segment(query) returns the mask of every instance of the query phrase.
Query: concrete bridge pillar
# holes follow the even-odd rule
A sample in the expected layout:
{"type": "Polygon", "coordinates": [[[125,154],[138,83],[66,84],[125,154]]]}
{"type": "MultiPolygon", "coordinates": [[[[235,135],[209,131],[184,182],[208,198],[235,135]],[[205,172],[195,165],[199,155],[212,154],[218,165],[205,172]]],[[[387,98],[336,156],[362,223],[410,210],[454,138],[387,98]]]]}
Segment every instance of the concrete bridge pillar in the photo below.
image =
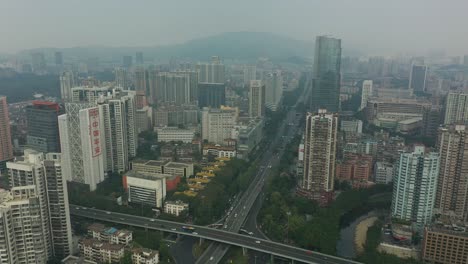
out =
{"type": "Polygon", "coordinates": [[[274,256],[275,255],[271,254],[270,263],[273,264],[274,264],[274,256]]]}
{"type": "Polygon", "coordinates": [[[242,246],[242,250],[243,256],[247,256],[247,248],[243,247],[242,246]]]}
{"type": "Polygon", "coordinates": [[[199,244],[200,246],[204,243],[205,239],[204,238],[200,238],[199,240],[199,244]]]}

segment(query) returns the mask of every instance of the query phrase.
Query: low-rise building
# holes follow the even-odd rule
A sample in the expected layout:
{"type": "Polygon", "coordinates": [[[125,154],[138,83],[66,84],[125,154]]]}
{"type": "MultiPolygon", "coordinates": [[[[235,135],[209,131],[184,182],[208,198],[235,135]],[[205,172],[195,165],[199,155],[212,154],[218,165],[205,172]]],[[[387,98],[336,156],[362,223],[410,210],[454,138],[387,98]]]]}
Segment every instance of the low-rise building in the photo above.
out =
{"type": "Polygon", "coordinates": [[[393,174],[393,166],[391,163],[385,162],[376,162],[375,167],[375,183],[380,184],[387,184],[391,182],[392,182],[393,174]]]}
{"type": "Polygon", "coordinates": [[[124,244],[113,244],[106,242],[100,241],[96,239],[82,239],[79,243],[80,253],[86,260],[90,260],[99,263],[118,263],[124,256],[124,244]]]}
{"type": "Polygon", "coordinates": [[[156,129],[157,134],[158,138],[158,142],[176,142],[191,143],[194,138],[195,134],[195,130],[191,129],[182,129],[175,127],[163,127],[165,128],[160,128],[156,129]]]}
{"type": "Polygon", "coordinates": [[[453,264],[463,264],[468,262],[468,233],[465,227],[460,227],[455,225],[441,226],[433,225],[424,229],[424,237],[422,245],[422,260],[428,263],[453,264]]]}
{"type": "Polygon", "coordinates": [[[168,214],[173,214],[171,215],[179,216],[181,212],[189,209],[189,204],[187,203],[185,203],[179,200],[175,200],[177,201],[169,201],[165,202],[164,208],[164,212],[168,214]]]}
{"type": "Polygon", "coordinates": [[[363,123],[361,120],[342,120],[341,123],[340,130],[349,133],[353,133],[360,134],[362,133],[362,129],[363,123]]]}
{"type": "Polygon", "coordinates": [[[264,121],[263,119],[253,119],[248,122],[247,125],[241,125],[235,126],[232,132],[232,138],[237,140],[237,157],[244,159],[247,159],[249,154],[258,146],[261,141],[263,137],[263,133],[264,121]]]}
{"type": "Polygon", "coordinates": [[[61,261],[61,263],[66,264],[98,264],[97,262],[85,259],[84,257],[80,257],[71,255],[69,255],[61,261]]]}
{"type": "Polygon", "coordinates": [[[122,230],[112,227],[106,227],[105,225],[97,223],[92,223],[88,228],[88,235],[91,237],[100,241],[107,242],[113,244],[119,244],[128,245],[132,242],[133,238],[133,234],[131,231],[123,229],[122,230]]]}
{"type": "Polygon", "coordinates": [[[159,252],[154,250],[143,248],[136,248],[132,250],[132,264],[158,264],[159,262],[159,252]]]}
{"type": "Polygon", "coordinates": [[[165,160],[137,160],[132,162],[131,166],[132,170],[142,173],[150,173],[169,174],[175,176],[184,177],[188,177],[194,175],[194,167],[193,163],[172,162],[165,160]]]}
{"type": "Polygon", "coordinates": [[[152,112],[153,114],[152,108],[148,106],[144,106],[144,107],[140,109],[136,109],[136,113],[135,118],[136,116],[136,129],[138,134],[144,131],[146,131],[152,128],[152,112]]]}
{"type": "Polygon", "coordinates": [[[237,154],[235,147],[230,146],[212,145],[204,145],[203,148],[203,156],[212,155],[216,157],[223,157],[232,158],[236,157],[236,152],[237,154]]]}
{"type": "Polygon", "coordinates": [[[143,173],[133,170],[126,173],[123,177],[123,186],[126,191],[128,195],[128,201],[132,203],[149,205],[149,206],[161,208],[166,195],[166,178],[172,176],[157,173],[153,174],[149,173],[143,173]]]}

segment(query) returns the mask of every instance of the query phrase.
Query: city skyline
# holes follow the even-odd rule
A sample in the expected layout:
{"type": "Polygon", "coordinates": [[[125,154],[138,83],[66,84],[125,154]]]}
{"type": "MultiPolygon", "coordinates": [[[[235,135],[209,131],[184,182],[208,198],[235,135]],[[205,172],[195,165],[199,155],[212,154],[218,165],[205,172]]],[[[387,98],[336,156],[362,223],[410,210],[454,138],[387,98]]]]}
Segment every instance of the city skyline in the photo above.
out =
{"type": "Polygon", "coordinates": [[[178,3],[158,3],[151,1],[145,1],[144,6],[122,1],[104,1],[97,3],[65,3],[55,0],[37,3],[31,1],[19,2],[11,1],[1,9],[0,22],[5,25],[15,21],[15,27],[4,27],[0,32],[9,41],[0,44],[0,53],[13,53],[27,49],[45,47],[63,48],[81,46],[149,46],[170,45],[225,32],[270,32],[300,40],[313,42],[316,35],[329,34],[345,40],[347,49],[365,49],[374,54],[416,53],[440,51],[442,46],[451,55],[460,55],[466,53],[466,29],[462,26],[467,22],[463,11],[468,8],[467,1],[456,0],[447,5],[435,0],[427,1],[420,0],[408,2],[401,0],[383,3],[367,0],[356,2],[342,1],[323,2],[315,1],[296,1],[292,3],[279,1],[267,2],[249,3],[250,8],[246,9],[240,3],[222,3],[212,0],[206,0],[202,3],[183,3],[186,8],[180,9],[178,3]],[[173,21],[176,16],[178,22],[168,27],[168,21],[173,21]],[[278,20],[277,17],[294,17],[294,19],[284,19],[278,20]],[[93,38],[82,37],[95,33],[93,38]],[[110,7],[114,12],[103,12],[110,7]],[[260,7],[263,11],[261,16],[257,11],[260,7]],[[196,31],[186,25],[197,27],[196,31]],[[359,16],[349,15],[360,12],[359,16]],[[427,34],[434,31],[440,34],[427,34]],[[450,38],[458,41],[448,42],[450,38]],[[121,38],[123,32],[127,38],[121,38]],[[133,23],[126,23],[130,18],[133,23]],[[212,23],[214,18],[218,23],[212,23]],[[170,12],[177,9],[177,13],[170,12]],[[104,18],[107,22],[101,23],[104,18]]]}

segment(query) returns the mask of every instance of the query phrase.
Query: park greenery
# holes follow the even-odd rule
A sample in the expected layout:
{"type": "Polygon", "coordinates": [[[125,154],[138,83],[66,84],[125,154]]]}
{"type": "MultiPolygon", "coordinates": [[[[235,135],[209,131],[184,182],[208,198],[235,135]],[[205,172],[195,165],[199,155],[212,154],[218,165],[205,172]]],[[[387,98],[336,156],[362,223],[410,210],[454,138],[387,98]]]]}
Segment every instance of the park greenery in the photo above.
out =
{"type": "Polygon", "coordinates": [[[294,190],[297,185],[297,180],[294,174],[290,172],[297,152],[297,141],[293,140],[288,146],[267,186],[265,198],[262,209],[259,214],[258,220],[263,230],[268,237],[274,240],[329,254],[336,254],[336,244],[340,237],[340,229],[348,225],[363,214],[375,209],[389,208],[391,196],[385,194],[391,191],[389,186],[383,185],[376,185],[367,189],[357,189],[342,191],[334,202],[328,207],[320,207],[314,202],[302,197],[296,196],[294,190]]]}
{"type": "Polygon", "coordinates": [[[8,100],[8,103],[14,103],[34,99],[33,95],[37,93],[42,94],[45,96],[59,97],[60,93],[60,88],[59,77],[56,75],[37,75],[29,73],[23,73],[9,72],[5,69],[0,71],[0,87],[2,87],[2,95],[6,96],[8,100]]]}

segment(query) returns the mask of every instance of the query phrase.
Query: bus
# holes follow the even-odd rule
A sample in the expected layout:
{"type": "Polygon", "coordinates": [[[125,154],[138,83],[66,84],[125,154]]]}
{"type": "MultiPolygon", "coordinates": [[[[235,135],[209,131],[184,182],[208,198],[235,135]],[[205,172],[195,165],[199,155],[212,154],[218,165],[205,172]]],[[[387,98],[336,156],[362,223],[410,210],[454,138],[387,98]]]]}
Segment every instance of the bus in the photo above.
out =
{"type": "Polygon", "coordinates": [[[186,231],[187,232],[194,232],[195,230],[195,228],[190,226],[182,226],[182,230],[186,231]]]}

